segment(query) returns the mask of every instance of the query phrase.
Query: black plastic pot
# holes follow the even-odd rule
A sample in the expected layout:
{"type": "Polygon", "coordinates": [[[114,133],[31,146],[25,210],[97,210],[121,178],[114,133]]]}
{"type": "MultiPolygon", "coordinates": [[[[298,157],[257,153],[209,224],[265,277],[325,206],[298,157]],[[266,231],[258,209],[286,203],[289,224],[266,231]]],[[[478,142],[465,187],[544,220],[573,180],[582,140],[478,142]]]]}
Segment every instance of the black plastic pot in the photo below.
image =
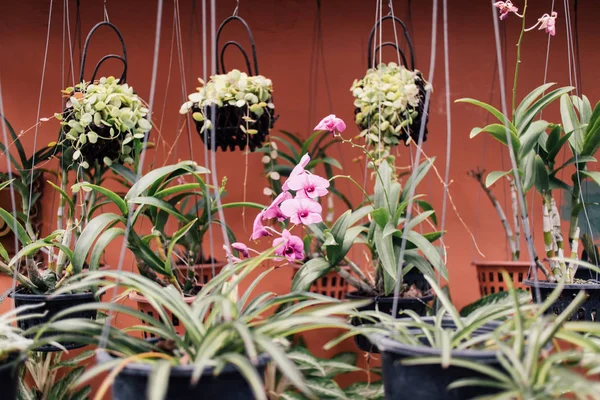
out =
{"type": "MultiPolygon", "coordinates": [[[[191,378],[194,366],[179,366],[171,368],[167,392],[164,400],[216,399],[221,400],[253,400],[254,396],[250,387],[245,379],[233,365],[229,364],[224,367],[217,376],[213,376],[214,368],[206,368],[199,381],[194,387],[191,383],[191,378]]],[[[148,383],[152,368],[150,364],[129,363],[115,378],[112,388],[112,400],[129,400],[147,398],[148,383]]],[[[259,375],[263,376],[270,357],[261,354],[257,368],[259,375]]],[[[97,357],[99,364],[115,359],[106,352],[98,352],[97,357]]]]}
{"type": "MultiPolygon", "coordinates": [[[[237,148],[244,150],[247,144],[251,151],[261,147],[266,139],[277,118],[274,115],[275,109],[268,109],[259,118],[251,113],[250,116],[255,122],[248,123],[248,128],[257,130],[256,134],[247,134],[241,130],[240,126],[246,127],[246,121],[242,118],[246,116],[246,107],[239,107],[227,104],[221,107],[215,107],[215,141],[214,146],[215,150],[220,148],[223,152],[229,150],[233,151],[237,148]]],[[[201,132],[204,123],[195,121],[197,129],[201,139],[210,151],[213,147],[210,130],[201,132]]],[[[212,120],[211,113],[213,112],[209,106],[203,110],[206,118],[212,120]]],[[[193,107],[193,113],[201,110],[197,107],[193,107]]]]}
{"type": "MultiPolygon", "coordinates": [[[[358,308],[358,311],[378,311],[384,314],[391,314],[393,307],[394,297],[376,297],[364,296],[357,292],[350,292],[344,297],[349,300],[359,300],[372,299],[371,303],[365,306],[358,308]]],[[[428,309],[428,304],[434,299],[434,295],[412,298],[398,298],[398,314],[404,310],[411,310],[421,316],[425,316],[428,309]]],[[[421,292],[426,292],[430,290],[430,286],[423,276],[423,275],[416,271],[410,271],[403,277],[403,281],[410,286],[414,284],[421,292]]],[[[365,335],[356,335],[354,338],[356,344],[360,350],[373,353],[379,353],[377,348],[365,335]]],[[[373,322],[356,317],[353,317],[351,323],[355,326],[359,326],[369,324],[373,322]]]]}
{"type": "Polygon", "coordinates": [[[17,353],[10,356],[4,362],[0,363],[0,387],[2,391],[0,398],[8,400],[17,399],[18,387],[20,373],[27,358],[25,354],[17,353]]]}
{"type": "MultiPolygon", "coordinates": [[[[73,306],[84,304],[98,302],[93,293],[62,294],[55,297],[48,295],[35,295],[22,293],[22,289],[17,289],[16,292],[10,295],[15,301],[15,307],[44,303],[43,306],[19,312],[18,315],[22,316],[30,314],[40,314],[47,313],[42,317],[29,318],[17,321],[19,328],[25,331],[30,328],[47,323],[53,317],[57,314],[73,306]]],[[[80,318],[94,320],[96,319],[96,311],[92,310],[88,310],[71,314],[67,318],[80,318]]],[[[52,345],[44,345],[34,350],[43,352],[58,351],[62,350],[52,345]]],[[[84,344],[67,342],[63,343],[59,343],[68,350],[84,347],[84,344]]],[[[49,334],[42,334],[42,338],[49,336],[49,334]]]]}
{"type": "MultiPolygon", "coordinates": [[[[403,365],[404,360],[415,357],[441,357],[440,349],[429,347],[424,339],[423,346],[415,346],[404,344],[382,335],[372,335],[372,339],[377,345],[381,352],[382,362],[382,374],[386,399],[391,400],[409,399],[414,400],[462,400],[497,393],[497,389],[485,387],[470,386],[449,390],[448,386],[455,381],[461,379],[483,377],[479,373],[467,368],[452,366],[444,368],[439,364],[413,365],[403,365]]],[[[500,369],[502,368],[494,351],[470,350],[454,350],[451,354],[452,359],[462,359],[500,369]]],[[[493,330],[497,325],[491,324],[480,329],[475,332],[482,334],[493,330]]],[[[424,321],[433,324],[433,318],[425,316],[424,321]]],[[[450,320],[443,325],[449,324],[456,326],[450,320]]]]}
{"type": "MultiPolygon", "coordinates": [[[[557,300],[553,304],[546,312],[548,314],[553,314],[557,315],[563,312],[579,292],[583,290],[587,296],[586,300],[570,315],[570,320],[598,321],[600,310],[600,284],[588,283],[590,284],[566,284],[557,300]]],[[[538,291],[535,287],[535,282],[532,280],[525,280],[524,284],[531,287],[531,292],[535,302],[544,302],[556,288],[557,284],[552,282],[542,281],[538,281],[537,284],[541,298],[538,298],[538,291]]]]}

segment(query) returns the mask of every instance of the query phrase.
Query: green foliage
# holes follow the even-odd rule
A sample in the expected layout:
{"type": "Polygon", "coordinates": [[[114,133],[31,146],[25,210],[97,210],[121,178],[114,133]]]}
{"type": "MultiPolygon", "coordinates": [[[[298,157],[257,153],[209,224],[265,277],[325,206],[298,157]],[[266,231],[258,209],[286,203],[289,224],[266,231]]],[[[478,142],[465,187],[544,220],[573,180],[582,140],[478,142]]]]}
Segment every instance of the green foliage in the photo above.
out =
{"type": "MultiPolygon", "coordinates": [[[[245,295],[238,299],[238,284],[270,257],[270,253],[265,253],[255,258],[230,265],[203,287],[190,307],[173,286],[163,287],[137,274],[110,271],[85,273],[77,279],[72,279],[63,290],[70,291],[97,285],[102,292],[109,292],[117,285],[127,291],[134,291],[143,295],[157,311],[155,318],[117,303],[99,303],[76,306],[57,315],[54,320],[71,316],[85,309],[90,309],[123,313],[141,320],[145,323],[122,330],[110,327],[107,349],[115,351],[123,357],[155,352],[163,353],[173,368],[177,365],[190,365],[194,367],[193,380],[197,380],[214,367],[218,370],[226,364],[234,364],[248,381],[257,399],[265,399],[264,386],[255,370],[258,357],[268,356],[280,372],[299,391],[308,395],[314,391],[306,382],[299,367],[287,354],[290,344],[288,338],[297,333],[325,327],[329,328],[352,329],[344,318],[356,307],[362,306],[366,302],[341,302],[322,295],[307,293],[291,293],[279,296],[273,293],[265,293],[251,300],[245,295]],[[150,332],[173,344],[173,351],[162,346],[128,335],[132,332],[150,332]],[[177,335],[170,313],[184,326],[186,334],[182,336],[177,335]]],[[[100,335],[103,327],[101,322],[69,318],[54,322],[36,331],[38,335],[52,332],[54,341],[66,338],[90,344],[100,335]]],[[[161,392],[167,384],[167,374],[153,374],[153,388],[161,392]]],[[[87,371],[75,384],[85,381],[98,373],[99,369],[87,371]]],[[[160,361],[155,358],[144,360],[157,368],[161,366],[160,361]]],[[[268,274],[260,274],[251,287],[255,285],[268,274]]],[[[323,370],[339,366],[332,364],[322,366],[323,370]]]]}
{"type": "Polygon", "coordinates": [[[82,82],[73,87],[66,88],[63,92],[68,97],[67,108],[63,114],[56,114],[56,118],[61,120],[62,132],[60,145],[73,150],[68,152],[71,159],[63,161],[73,163],[85,169],[100,163],[109,166],[116,162],[128,164],[134,164],[136,155],[141,149],[141,145],[145,136],[151,129],[151,124],[147,119],[149,110],[134,92],[133,88],[126,84],[119,84],[119,80],[111,76],[101,78],[95,83],[82,82]],[[111,146],[117,151],[106,153],[105,149],[111,146]]]}

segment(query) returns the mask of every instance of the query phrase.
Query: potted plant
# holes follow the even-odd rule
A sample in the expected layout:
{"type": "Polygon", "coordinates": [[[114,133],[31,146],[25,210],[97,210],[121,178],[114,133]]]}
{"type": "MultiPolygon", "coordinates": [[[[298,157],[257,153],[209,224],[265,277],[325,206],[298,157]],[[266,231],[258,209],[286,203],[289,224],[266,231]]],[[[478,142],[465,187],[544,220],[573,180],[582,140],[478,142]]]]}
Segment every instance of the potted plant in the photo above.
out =
{"type": "Polygon", "coordinates": [[[425,96],[428,84],[418,70],[409,70],[405,66],[392,62],[380,64],[376,67],[370,68],[362,79],[355,80],[350,89],[355,99],[355,122],[361,131],[360,135],[378,156],[382,153],[391,158],[389,150],[403,141],[408,145],[409,138],[418,143],[419,131],[422,121],[425,126],[423,141],[426,141],[428,114],[423,120],[425,96]]]}
{"type": "MultiPolygon", "coordinates": [[[[501,393],[512,385],[518,385],[522,388],[531,385],[541,386],[542,381],[533,379],[545,379],[546,366],[563,361],[562,354],[552,351],[554,340],[565,340],[557,349],[566,344],[580,347],[579,354],[583,359],[598,349],[592,338],[586,338],[584,333],[595,332],[589,326],[581,328],[581,332],[572,333],[573,328],[564,326],[571,312],[576,309],[584,298],[584,293],[579,294],[564,312],[555,318],[543,315],[552,304],[550,300],[538,305],[528,303],[527,299],[519,298],[513,288],[508,274],[504,271],[504,279],[508,282],[511,301],[487,305],[476,310],[467,317],[461,318],[448,299],[433,280],[428,277],[442,305],[435,317],[421,317],[410,311],[406,311],[407,318],[397,319],[387,318],[376,328],[372,326],[370,336],[382,353],[382,368],[385,392],[388,399],[412,398],[419,399],[435,398],[445,400],[472,398],[503,398],[501,393]]],[[[517,392],[507,391],[506,398],[531,398],[532,392],[524,397],[518,397],[517,392]]],[[[557,297],[563,287],[559,286],[552,296],[557,297]]]]}
{"type": "MultiPolygon", "coordinates": [[[[414,196],[415,208],[412,221],[406,225],[405,215],[410,195],[431,168],[433,160],[427,160],[420,165],[413,178],[407,179],[403,188],[398,181],[396,172],[390,164],[390,160],[375,159],[365,147],[341,138],[343,142],[362,149],[370,160],[371,165],[375,170],[375,180],[374,195],[369,195],[361,188],[366,198],[365,205],[354,211],[349,210],[340,216],[330,229],[322,223],[313,223],[308,225],[315,236],[323,245],[322,257],[311,259],[303,265],[295,276],[292,285],[292,290],[306,290],[314,281],[332,270],[336,271],[350,283],[358,291],[349,293],[347,298],[371,299],[369,309],[376,309],[384,313],[389,313],[394,300],[393,293],[399,278],[400,309],[410,308],[422,314],[426,312],[428,303],[433,299],[427,283],[423,278],[423,274],[434,276],[438,270],[442,277],[447,278],[446,268],[438,251],[432,243],[441,236],[441,232],[419,233],[415,229],[421,222],[428,221],[434,226],[436,219],[432,207],[419,196],[414,196]],[[365,244],[371,253],[372,269],[366,272],[346,257],[353,243],[365,244]],[[406,229],[407,244],[404,262],[398,260],[403,234],[406,229]],[[346,261],[351,268],[352,275],[339,267],[341,261],[346,261]],[[357,224],[362,218],[369,216],[369,221],[365,226],[357,224]]],[[[358,337],[359,347],[367,352],[372,348],[371,344],[363,337],[358,337]]],[[[355,323],[360,324],[369,322],[356,319],[355,323]]],[[[333,125],[327,129],[335,130],[333,125]]],[[[297,173],[303,172],[298,168],[297,173]]]]}
{"type": "MultiPolygon", "coordinates": [[[[328,130],[319,128],[303,142],[297,135],[283,130],[279,136],[272,136],[271,141],[257,151],[264,154],[262,160],[265,174],[270,185],[264,189],[264,193],[274,200],[278,193],[283,192],[282,187],[296,166],[303,163],[302,157],[307,153],[309,160],[303,169],[314,176],[316,168],[322,165],[329,184],[327,188],[326,203],[321,202],[325,196],[319,199],[321,206],[328,210],[322,222],[329,226],[334,222],[334,197],[340,199],[349,209],[353,208],[348,198],[335,187],[334,172],[333,167],[342,170],[342,165],[334,158],[327,155],[327,150],[333,145],[340,142],[337,138],[333,137],[328,130]]],[[[348,281],[333,270],[315,281],[310,289],[312,292],[319,293],[342,299],[346,294],[349,288],[348,281]]],[[[322,256],[321,252],[323,243],[309,231],[304,240],[306,257],[305,261],[322,256]]],[[[350,273],[350,268],[342,263],[340,267],[350,273]]],[[[291,264],[296,272],[301,266],[297,264],[291,264]]],[[[343,131],[346,125],[340,125],[338,130],[343,131]]],[[[334,115],[329,117],[335,119],[334,115]]]]}
{"type": "MultiPolygon", "coordinates": [[[[142,140],[152,126],[145,118],[148,112],[131,87],[119,84],[117,79],[110,77],[91,83],[83,82],[73,88],[67,88],[64,92],[68,98],[67,107],[63,113],[54,115],[61,121],[61,133],[55,146],[60,155],[59,187],[49,182],[59,193],[59,204],[57,212],[57,229],[45,238],[38,238],[35,232],[23,225],[4,209],[0,209],[0,216],[17,237],[22,247],[10,260],[5,250],[1,252],[0,270],[11,277],[15,276],[20,284],[12,295],[17,306],[43,303],[46,314],[42,317],[19,321],[22,330],[43,323],[64,309],[76,304],[98,301],[91,287],[79,293],[64,293],[60,296],[50,296],[68,277],[79,274],[84,268],[90,238],[97,238],[111,220],[105,215],[99,215],[92,219],[84,206],[78,214],[75,204],[85,204],[93,210],[95,202],[89,200],[77,184],[71,187],[75,197],[68,196],[69,170],[74,169],[77,183],[84,179],[83,170],[93,169],[95,176],[99,179],[98,174],[107,170],[107,166],[119,166],[136,163],[142,148],[142,140]],[[41,264],[34,260],[40,251],[46,252],[47,260],[41,264]],[[26,264],[24,273],[16,270],[22,261],[26,264]]],[[[93,312],[80,316],[90,319],[97,317],[93,312]]],[[[59,350],[51,344],[42,350],[59,350]]],[[[72,348],[75,344],[63,343],[63,348],[72,348]]],[[[99,263],[88,266],[92,270],[98,269],[99,263]]]]}
{"type": "Polygon", "coordinates": [[[243,151],[248,146],[251,152],[261,147],[276,119],[272,99],[272,81],[261,75],[249,76],[247,73],[234,69],[228,73],[211,76],[208,84],[199,78],[201,86],[197,88],[197,92],[189,95],[187,102],[183,104],[180,110],[181,114],[191,113],[201,139],[210,150],[215,150],[219,148],[223,151],[229,150],[233,151],[236,147],[243,151]],[[215,143],[211,143],[210,129],[214,126],[215,132],[215,143]]]}
{"type": "MultiPolygon", "coordinates": [[[[82,245],[76,248],[77,257],[73,261],[73,265],[78,268],[87,262],[92,270],[97,269],[106,247],[114,240],[127,234],[125,238],[128,247],[134,254],[139,273],[162,286],[173,286],[187,303],[191,303],[199,289],[223,268],[224,263],[217,263],[203,251],[203,244],[211,224],[224,224],[215,216],[219,199],[211,193],[211,187],[205,183],[201,175],[208,174],[208,170],[190,160],[153,169],[136,182],[131,181],[131,187],[123,197],[104,187],[85,182],[78,183],[76,189],[103,194],[118,212],[98,214],[99,223],[85,229],[80,238],[82,245]],[[144,234],[143,223],[148,220],[151,226],[149,234],[144,234]],[[169,229],[169,221],[175,221],[174,229],[169,229]]],[[[139,310],[151,316],[156,312],[152,304],[140,293],[131,292],[130,298],[138,303],[139,310]]],[[[259,204],[244,202],[223,203],[222,208],[243,207],[263,208],[259,204]]],[[[218,196],[225,196],[225,178],[218,192],[218,196]]],[[[235,242],[235,235],[226,227],[230,242],[235,242]]],[[[184,325],[175,319],[175,325],[183,332],[184,325]]]]}
{"type": "MultiPolygon", "coordinates": [[[[164,398],[191,398],[199,396],[216,397],[227,399],[266,399],[263,374],[269,361],[303,393],[311,394],[298,368],[286,353],[290,336],[307,330],[328,327],[351,329],[343,317],[360,303],[338,301],[318,294],[294,293],[278,296],[273,293],[264,293],[251,300],[253,289],[274,267],[259,275],[244,294],[239,297],[237,284],[270,257],[271,251],[251,259],[231,264],[200,290],[191,306],[187,305],[173,286],[163,287],[153,281],[139,275],[125,272],[87,273],[81,280],[71,280],[70,290],[91,285],[100,287],[102,291],[110,290],[116,285],[129,291],[134,290],[151,299],[157,311],[155,318],[115,303],[84,305],[65,311],[62,316],[91,308],[128,314],[147,322],[127,330],[153,333],[162,340],[148,341],[131,336],[126,332],[110,327],[105,340],[107,352],[98,352],[99,366],[86,375],[86,380],[100,371],[113,370],[97,392],[100,397],[111,385],[114,399],[123,399],[148,393],[164,398]],[[177,316],[186,328],[186,335],[178,336],[166,311],[177,316]]],[[[76,336],[88,344],[102,336],[103,325],[73,318],[61,323],[51,323],[44,329],[70,338],[76,336]]]]}

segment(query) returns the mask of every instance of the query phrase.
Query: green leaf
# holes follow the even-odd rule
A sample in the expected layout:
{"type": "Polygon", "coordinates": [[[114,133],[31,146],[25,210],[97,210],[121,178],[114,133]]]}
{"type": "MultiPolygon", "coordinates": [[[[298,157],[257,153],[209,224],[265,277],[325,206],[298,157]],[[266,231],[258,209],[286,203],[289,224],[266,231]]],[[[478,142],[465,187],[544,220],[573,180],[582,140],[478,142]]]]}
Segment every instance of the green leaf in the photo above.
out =
{"type": "Polygon", "coordinates": [[[555,90],[547,94],[542,97],[531,106],[524,114],[522,118],[517,125],[519,135],[526,131],[530,124],[533,120],[544,108],[564,94],[569,92],[575,88],[572,87],[564,87],[555,90]]]}
{"type": "Polygon", "coordinates": [[[335,159],[331,157],[324,157],[320,158],[317,158],[312,160],[307,164],[306,169],[310,170],[317,166],[317,165],[321,163],[330,165],[335,167],[339,169],[343,169],[342,165],[335,159]]]}
{"type": "Polygon", "coordinates": [[[81,272],[86,259],[93,244],[104,229],[109,226],[121,220],[122,222],[122,217],[113,213],[105,213],[99,215],[88,222],[88,223],[75,244],[74,255],[72,261],[72,265],[74,274],[77,274],[81,272]]]}
{"type": "MultiPolygon", "coordinates": [[[[434,211],[433,206],[427,202],[423,200],[417,200],[414,202],[416,202],[421,209],[421,210],[426,211],[434,211]]],[[[434,224],[436,225],[438,224],[437,219],[435,212],[433,213],[432,213],[430,217],[434,224]]]]}
{"type": "Polygon", "coordinates": [[[553,171],[552,172],[553,176],[554,175],[563,168],[569,165],[574,164],[581,164],[589,162],[597,162],[596,158],[589,156],[580,156],[576,157],[573,157],[568,160],[562,165],[553,171]]]}
{"type": "Polygon", "coordinates": [[[255,399],[260,400],[265,400],[267,399],[263,382],[263,378],[259,374],[255,366],[251,364],[247,358],[235,353],[228,353],[220,357],[224,361],[235,366],[240,373],[251,388],[255,399]]]}
{"type": "Polygon", "coordinates": [[[0,217],[17,237],[20,243],[24,246],[31,244],[32,240],[27,233],[25,229],[13,216],[13,215],[2,208],[0,208],[0,217]],[[16,227],[16,232],[14,231],[16,227]]]}
{"type": "Polygon", "coordinates": [[[491,172],[487,175],[485,183],[486,187],[490,187],[497,181],[501,178],[507,175],[511,174],[511,171],[505,171],[507,172],[501,171],[495,171],[491,172]]]}
{"type": "Polygon", "coordinates": [[[515,123],[518,127],[525,113],[537,98],[542,95],[545,91],[556,83],[547,83],[540,86],[532,91],[524,98],[515,111],[514,115],[515,123]]]}
{"type": "Polygon", "coordinates": [[[347,399],[346,395],[335,381],[329,378],[313,378],[307,381],[307,386],[321,399],[347,399]]]}
{"type": "MultiPolygon", "coordinates": [[[[479,133],[484,132],[488,133],[494,138],[501,143],[508,146],[507,135],[507,130],[505,125],[497,124],[490,124],[483,128],[473,128],[470,134],[470,138],[476,137],[479,133]]],[[[515,154],[518,154],[520,144],[516,131],[509,130],[509,132],[515,154]]]]}
{"type": "Polygon", "coordinates": [[[179,240],[181,240],[197,221],[197,219],[194,219],[175,232],[170,240],[165,262],[165,270],[167,273],[167,275],[171,275],[173,271],[172,270],[171,265],[172,259],[172,255],[176,245],[178,244],[179,240]]]}
{"type": "Polygon", "coordinates": [[[128,215],[129,211],[127,204],[119,195],[112,191],[104,187],[88,183],[82,183],[81,186],[89,188],[100,193],[117,206],[124,217],[128,215]]]}
{"type": "Polygon", "coordinates": [[[328,261],[321,257],[317,257],[310,260],[303,265],[295,274],[292,281],[291,291],[308,291],[313,283],[318,279],[328,273],[332,268],[328,261]]]}
{"type": "Polygon", "coordinates": [[[569,133],[573,131],[573,135],[569,138],[569,142],[573,149],[579,154],[582,150],[583,146],[584,132],[576,113],[574,107],[568,94],[564,94],[560,99],[560,108],[562,123],[565,132],[569,133]]]}
{"type": "Polygon", "coordinates": [[[349,386],[345,390],[346,395],[349,399],[356,400],[384,400],[384,389],[382,381],[378,381],[374,382],[356,382],[349,386]]]}
{"type": "Polygon", "coordinates": [[[547,121],[539,120],[532,123],[529,127],[519,138],[520,144],[518,155],[518,159],[524,158],[529,152],[533,150],[535,146],[538,142],[539,138],[546,130],[549,124],[547,121]]]}
{"type": "Polygon", "coordinates": [[[371,214],[378,226],[382,228],[385,227],[389,220],[389,215],[386,209],[384,207],[373,210],[371,214]]]}
{"type": "Polygon", "coordinates": [[[580,171],[580,174],[591,179],[598,185],[600,185],[600,172],[596,171],[580,171]]]}
{"type": "MultiPolygon", "coordinates": [[[[393,236],[391,235],[383,236],[384,229],[376,225],[373,239],[379,260],[380,264],[383,268],[384,278],[384,290],[386,295],[390,293],[393,288],[396,281],[396,277],[398,264],[393,243],[393,236]]],[[[390,221],[385,228],[387,230],[396,228],[390,221]]]]}
{"type": "Polygon", "coordinates": [[[427,174],[435,161],[435,157],[432,157],[427,160],[423,161],[417,168],[416,174],[412,173],[408,179],[406,180],[400,196],[400,202],[407,201],[412,187],[414,186],[415,190],[418,185],[427,174]]]}
{"type": "Polygon", "coordinates": [[[101,234],[94,246],[92,253],[90,257],[89,268],[90,271],[94,271],[98,269],[100,265],[101,258],[104,253],[107,246],[115,239],[120,236],[125,236],[125,230],[120,228],[109,228],[101,234]]]}
{"type": "Polygon", "coordinates": [[[158,362],[154,363],[148,381],[148,385],[146,393],[148,394],[148,400],[164,400],[168,389],[171,366],[170,362],[166,360],[159,360],[158,362]]]}
{"type": "Polygon", "coordinates": [[[52,365],[50,369],[57,369],[65,367],[75,367],[80,363],[94,356],[96,351],[92,350],[87,350],[66,360],[57,363],[52,365]]]}
{"type": "Polygon", "coordinates": [[[133,185],[126,195],[125,198],[126,201],[135,199],[147,190],[151,186],[155,185],[163,180],[168,176],[178,171],[194,172],[197,174],[206,174],[210,172],[207,169],[199,166],[193,161],[184,161],[179,163],[158,168],[149,172],[133,185]]]}
{"type": "Polygon", "coordinates": [[[503,127],[505,122],[508,123],[510,130],[516,132],[516,128],[509,119],[504,116],[501,112],[492,106],[488,104],[474,99],[468,98],[464,98],[456,100],[457,104],[462,102],[472,104],[483,108],[489,112],[501,122],[503,127]]]}
{"type": "Polygon", "coordinates": [[[75,214],[75,205],[73,201],[69,195],[63,190],[52,182],[48,180],[47,179],[47,183],[51,185],[55,190],[59,192],[60,196],[66,201],[69,207],[69,214],[67,215],[74,216],[75,214]]]}
{"type": "Polygon", "coordinates": [[[435,269],[441,272],[445,271],[445,266],[440,254],[436,247],[431,244],[424,236],[414,231],[406,231],[406,238],[411,242],[416,245],[417,249],[421,251],[425,257],[432,265],[435,269]]]}
{"type": "Polygon", "coordinates": [[[534,176],[535,176],[534,184],[539,193],[543,193],[549,190],[549,178],[547,170],[545,165],[543,161],[539,155],[535,155],[534,163],[535,165],[535,172],[534,176]]]}
{"type": "Polygon", "coordinates": [[[535,182],[535,174],[536,170],[535,165],[535,161],[536,153],[529,153],[528,157],[525,157],[522,163],[523,175],[523,187],[524,193],[527,193],[533,186],[535,182]]]}

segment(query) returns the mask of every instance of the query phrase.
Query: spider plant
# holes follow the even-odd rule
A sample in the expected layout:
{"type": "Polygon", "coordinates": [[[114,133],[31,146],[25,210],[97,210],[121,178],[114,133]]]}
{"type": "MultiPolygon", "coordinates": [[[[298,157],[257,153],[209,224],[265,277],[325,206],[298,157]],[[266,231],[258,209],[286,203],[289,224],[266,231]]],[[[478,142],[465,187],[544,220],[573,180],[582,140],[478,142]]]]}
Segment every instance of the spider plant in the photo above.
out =
{"type": "Polygon", "coordinates": [[[147,393],[154,398],[162,398],[168,391],[178,389],[169,385],[170,373],[187,371],[192,383],[201,385],[212,378],[205,376],[218,376],[227,365],[234,365],[247,382],[255,399],[266,399],[262,375],[265,360],[271,359],[283,375],[301,392],[312,397],[312,392],[306,383],[299,369],[286,353],[292,335],[313,329],[326,328],[351,329],[343,317],[361,302],[341,302],[322,295],[307,293],[292,293],[279,296],[270,291],[251,298],[253,290],[275,267],[270,267],[256,278],[243,295],[238,296],[238,284],[270,257],[269,251],[249,260],[230,265],[203,287],[189,307],[173,286],[162,287],[155,282],[136,274],[121,272],[90,272],[70,281],[67,290],[74,290],[91,285],[98,286],[101,292],[111,291],[117,286],[128,291],[134,290],[146,296],[157,311],[156,318],[116,303],[102,303],[77,306],[63,312],[60,318],[91,308],[130,315],[144,322],[122,330],[107,326],[107,336],[102,335],[103,324],[72,318],[49,324],[37,333],[42,334],[45,330],[57,332],[57,338],[73,340],[77,338],[85,343],[92,343],[101,338],[112,356],[104,357],[107,361],[86,372],[76,384],[86,380],[102,371],[113,370],[98,392],[98,399],[114,381],[116,389],[119,376],[127,373],[127,367],[141,363],[152,366],[147,393]],[[133,337],[130,332],[151,332],[163,340],[158,342],[151,342],[133,337]],[[185,336],[178,336],[166,311],[174,314],[185,327],[185,336]]]}
{"type": "MultiPolygon", "coordinates": [[[[302,373],[308,387],[321,399],[365,399],[383,400],[383,387],[381,381],[373,382],[356,382],[344,389],[339,387],[334,378],[345,373],[363,371],[361,368],[355,366],[358,354],[354,352],[341,352],[327,359],[314,356],[303,344],[297,344],[289,350],[288,356],[297,366],[302,373]]],[[[270,364],[267,368],[266,377],[266,390],[270,400],[297,400],[306,399],[307,397],[294,388],[286,377],[278,374],[274,364],[270,364]]],[[[364,371],[368,375],[372,371],[364,371]]]]}

